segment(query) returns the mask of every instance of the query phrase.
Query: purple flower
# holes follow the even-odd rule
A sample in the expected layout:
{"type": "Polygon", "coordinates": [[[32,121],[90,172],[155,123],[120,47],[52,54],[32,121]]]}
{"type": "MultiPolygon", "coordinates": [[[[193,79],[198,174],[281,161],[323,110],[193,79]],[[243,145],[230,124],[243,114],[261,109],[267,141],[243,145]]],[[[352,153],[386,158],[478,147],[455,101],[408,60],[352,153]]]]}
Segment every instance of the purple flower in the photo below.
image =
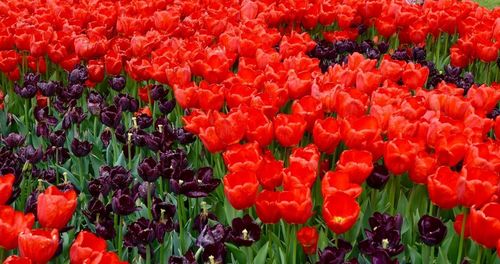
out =
{"type": "Polygon", "coordinates": [[[380,165],[376,163],[375,165],[374,163],[374,168],[369,176],[366,181],[368,186],[375,189],[383,189],[388,181],[390,176],[388,171],[386,167],[384,165],[380,165]]]}
{"type": "Polygon", "coordinates": [[[78,139],[74,138],[71,143],[71,150],[75,156],[79,157],[83,157],[88,155],[92,149],[93,145],[90,142],[86,141],[79,141],[78,139]]]}
{"type": "Polygon", "coordinates": [[[117,128],[120,123],[122,117],[122,113],[121,110],[114,105],[111,106],[103,108],[100,114],[100,119],[103,124],[111,128],[117,128]]]}
{"type": "Polygon", "coordinates": [[[101,109],[104,105],[104,99],[102,96],[102,95],[95,91],[91,91],[88,95],[87,100],[87,108],[92,115],[97,115],[99,114],[101,109]]]}
{"type": "Polygon", "coordinates": [[[120,215],[128,215],[133,213],[138,210],[137,209],[135,202],[136,201],[136,197],[130,194],[128,190],[117,190],[114,194],[112,198],[112,208],[114,212],[120,215]]]}
{"type": "Polygon", "coordinates": [[[447,234],[447,228],[439,218],[434,217],[427,215],[423,215],[418,222],[418,227],[420,238],[426,245],[433,246],[438,244],[442,242],[447,234]]]}
{"type": "Polygon", "coordinates": [[[238,246],[251,246],[252,244],[260,239],[261,228],[258,226],[249,215],[246,215],[242,218],[236,218],[232,220],[232,224],[230,230],[228,234],[228,241],[238,246]]]}
{"type": "Polygon", "coordinates": [[[20,146],[24,144],[25,138],[25,137],[19,134],[15,133],[11,133],[6,137],[2,139],[3,143],[9,148],[15,148],[20,146]]]}
{"type": "Polygon", "coordinates": [[[138,110],[139,106],[138,100],[126,94],[119,94],[115,96],[113,100],[115,105],[121,109],[121,111],[135,112],[138,110]]]}
{"type": "Polygon", "coordinates": [[[171,256],[169,259],[168,264],[196,264],[197,262],[193,253],[191,252],[193,251],[189,251],[183,256],[171,256]]]}
{"type": "Polygon", "coordinates": [[[197,246],[206,248],[207,246],[222,243],[225,241],[227,235],[227,231],[222,224],[219,223],[212,227],[211,227],[207,225],[202,231],[199,235],[196,241],[197,246]]]}
{"type": "Polygon", "coordinates": [[[69,73],[68,78],[68,79],[71,84],[78,84],[76,83],[83,84],[88,78],[88,73],[87,68],[83,65],[75,65],[74,69],[69,73]]]}
{"type": "Polygon", "coordinates": [[[61,83],[57,81],[51,81],[47,82],[38,82],[37,85],[38,89],[41,91],[42,95],[50,97],[55,95],[61,91],[62,87],[61,83]]]}
{"type": "Polygon", "coordinates": [[[58,147],[62,147],[64,144],[66,140],[66,134],[65,130],[58,130],[49,134],[49,140],[52,146],[58,147]]]}
{"type": "Polygon", "coordinates": [[[170,181],[172,191],[177,194],[183,194],[189,197],[193,198],[206,197],[211,192],[220,184],[220,180],[213,177],[213,170],[208,167],[204,167],[199,169],[197,173],[195,173],[191,170],[187,169],[182,171],[179,176],[175,175],[170,181]]]}
{"type": "Polygon", "coordinates": [[[159,164],[158,164],[154,158],[150,157],[142,160],[142,161],[137,168],[138,173],[141,178],[146,181],[153,182],[154,182],[159,178],[160,174],[159,164]]]}
{"type": "Polygon", "coordinates": [[[352,247],[350,243],[342,239],[338,239],[337,242],[337,246],[335,247],[330,246],[325,248],[323,251],[319,250],[319,260],[316,264],[345,264],[345,258],[348,252],[352,251],[352,247]]]}
{"type": "Polygon", "coordinates": [[[124,76],[119,75],[117,76],[111,77],[108,81],[109,84],[112,89],[116,91],[120,91],[124,89],[126,84],[126,80],[124,76]]]}

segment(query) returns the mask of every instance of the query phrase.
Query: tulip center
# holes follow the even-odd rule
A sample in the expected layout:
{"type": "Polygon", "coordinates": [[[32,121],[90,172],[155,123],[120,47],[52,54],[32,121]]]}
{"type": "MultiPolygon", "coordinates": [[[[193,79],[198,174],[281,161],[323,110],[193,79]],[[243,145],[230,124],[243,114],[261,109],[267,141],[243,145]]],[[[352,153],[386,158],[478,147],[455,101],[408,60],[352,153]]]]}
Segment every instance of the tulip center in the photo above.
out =
{"type": "Polygon", "coordinates": [[[345,219],[344,218],[339,216],[335,216],[334,218],[333,216],[333,221],[338,224],[339,224],[343,223],[345,219]]]}
{"type": "Polygon", "coordinates": [[[383,249],[387,249],[387,248],[389,244],[389,240],[387,238],[383,238],[385,239],[382,239],[382,247],[383,249]]]}
{"type": "Polygon", "coordinates": [[[182,185],[184,181],[182,180],[180,180],[178,181],[180,185],[182,185]]]}
{"type": "Polygon", "coordinates": [[[248,240],[249,239],[248,232],[245,228],[242,232],[243,236],[244,241],[245,240],[248,240]]]}
{"type": "Polygon", "coordinates": [[[211,264],[215,264],[215,259],[213,255],[210,255],[209,258],[209,263],[211,264]]]}

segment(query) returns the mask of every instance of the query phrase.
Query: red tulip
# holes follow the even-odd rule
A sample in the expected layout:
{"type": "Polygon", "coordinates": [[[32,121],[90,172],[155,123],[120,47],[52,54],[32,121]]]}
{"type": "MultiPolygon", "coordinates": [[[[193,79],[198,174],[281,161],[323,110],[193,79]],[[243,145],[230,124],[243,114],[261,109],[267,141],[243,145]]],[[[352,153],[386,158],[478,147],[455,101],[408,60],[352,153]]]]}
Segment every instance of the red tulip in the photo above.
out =
{"type": "Polygon", "coordinates": [[[86,231],[81,231],[78,235],[71,246],[70,251],[70,258],[71,264],[82,264],[86,260],[90,258],[94,255],[105,252],[107,248],[106,241],[90,232],[86,231]]]}
{"type": "Polygon", "coordinates": [[[66,226],[72,217],[76,209],[77,203],[77,194],[73,189],[62,192],[55,186],[51,186],[38,196],[37,211],[37,217],[42,227],[61,229],[66,226]]]}
{"type": "Polygon", "coordinates": [[[258,142],[261,147],[265,147],[270,144],[274,136],[273,124],[266,116],[262,110],[253,107],[246,110],[248,118],[247,124],[248,128],[246,132],[246,139],[249,141],[254,141],[258,142]]]}
{"type": "Polygon", "coordinates": [[[329,117],[325,119],[317,119],[314,124],[312,134],[314,143],[318,147],[320,151],[330,154],[334,152],[340,140],[340,132],[339,125],[336,119],[329,117]]]}
{"type": "MultiPolygon", "coordinates": [[[[313,185],[316,179],[318,170],[319,162],[320,155],[317,148],[313,143],[303,148],[297,148],[293,150],[289,158],[289,166],[288,168],[289,176],[295,177],[299,184],[309,188],[313,185]]],[[[287,189],[286,185],[284,189],[287,189]]]]}
{"type": "Polygon", "coordinates": [[[84,264],[125,264],[129,263],[126,261],[120,261],[119,257],[118,256],[115,252],[103,252],[105,253],[100,253],[91,255],[91,257],[87,259],[82,263],[84,264]]]}
{"type": "Polygon", "coordinates": [[[296,145],[300,142],[305,131],[307,125],[306,121],[301,117],[303,116],[296,115],[278,114],[275,118],[273,122],[274,130],[276,138],[281,145],[285,147],[288,147],[296,145]]]}
{"type": "Polygon", "coordinates": [[[321,189],[324,199],[328,199],[328,197],[337,192],[341,192],[345,193],[354,198],[356,198],[361,194],[362,190],[361,186],[359,184],[351,182],[349,174],[342,171],[328,171],[324,176],[322,180],[321,189]]]}
{"type": "Polygon", "coordinates": [[[7,175],[0,176],[0,205],[4,205],[8,202],[11,197],[13,190],[13,184],[15,180],[15,176],[12,174],[5,174],[7,175]]]}
{"type": "Polygon", "coordinates": [[[458,189],[458,197],[459,201],[463,206],[470,207],[474,205],[479,207],[492,200],[492,196],[497,193],[500,179],[498,173],[487,168],[477,168],[466,165],[462,169],[458,189]]]}
{"type": "Polygon", "coordinates": [[[348,174],[351,182],[361,185],[366,179],[370,174],[373,169],[373,165],[372,156],[370,152],[362,150],[347,150],[343,151],[337,163],[337,168],[338,170],[348,174]]]}
{"type": "Polygon", "coordinates": [[[473,240],[482,245],[488,248],[495,248],[500,238],[500,204],[495,202],[485,204],[485,205],[479,209],[475,206],[471,206],[470,217],[470,235],[473,240]]]}
{"type": "Polygon", "coordinates": [[[420,64],[415,64],[410,62],[409,64],[408,62],[406,69],[403,71],[402,76],[403,83],[409,87],[411,89],[417,89],[422,88],[425,84],[429,75],[429,68],[421,66],[420,64]]]}
{"type": "Polygon", "coordinates": [[[214,153],[221,151],[225,148],[225,145],[216,132],[215,127],[211,126],[210,127],[204,128],[200,128],[200,130],[199,137],[203,144],[209,152],[214,153]]]}
{"type": "Polygon", "coordinates": [[[0,205],[0,247],[1,247],[7,250],[11,250],[17,247],[18,243],[18,234],[26,229],[29,229],[33,226],[35,219],[34,215],[30,213],[26,214],[26,215],[21,212],[15,211],[12,207],[8,206],[4,206],[0,205]]]}
{"type": "Polygon", "coordinates": [[[344,120],[341,123],[341,132],[342,138],[347,146],[350,148],[354,148],[363,149],[369,144],[375,141],[379,137],[381,132],[379,126],[378,121],[375,117],[371,116],[364,116],[357,119],[351,120],[350,121],[344,120]]]}
{"type": "Polygon", "coordinates": [[[321,102],[317,99],[309,95],[308,95],[294,101],[291,108],[291,115],[299,115],[303,117],[307,124],[306,129],[310,131],[313,126],[315,121],[323,118],[324,114],[321,102]]]}
{"type": "Polygon", "coordinates": [[[278,206],[280,214],[283,220],[290,224],[304,224],[313,214],[313,207],[310,189],[305,187],[290,190],[281,192],[279,196],[278,206]]]}
{"type": "Polygon", "coordinates": [[[9,256],[3,263],[4,264],[31,264],[33,263],[30,258],[15,256],[17,255],[11,255],[13,256],[9,256]]]}
{"type": "Polygon", "coordinates": [[[450,209],[454,207],[458,204],[458,196],[457,191],[460,177],[459,173],[452,171],[449,167],[441,166],[436,171],[436,172],[428,177],[427,187],[431,201],[435,204],[442,208],[446,209],[450,209]]]}
{"type": "Polygon", "coordinates": [[[322,214],[325,221],[327,225],[333,232],[337,234],[341,234],[347,232],[356,222],[360,212],[360,207],[356,200],[350,196],[344,193],[340,192],[335,192],[324,201],[322,214]]]}
{"type": "MultiPolygon", "coordinates": [[[[455,217],[455,220],[453,224],[453,227],[458,236],[462,235],[461,234],[463,222],[464,214],[460,214],[455,217]]],[[[466,222],[464,228],[464,237],[465,239],[469,237],[470,235],[470,215],[468,215],[466,219],[466,222]]]]}
{"type": "Polygon", "coordinates": [[[11,72],[17,68],[17,64],[19,56],[14,50],[4,50],[0,51],[0,71],[4,72],[5,73],[11,72]]]}
{"type": "Polygon", "coordinates": [[[256,172],[257,177],[260,183],[264,189],[269,190],[273,190],[282,184],[282,180],[283,162],[282,160],[276,160],[271,152],[268,150],[264,155],[259,167],[256,172]]]}
{"type": "Polygon", "coordinates": [[[275,223],[279,221],[281,217],[280,212],[278,206],[279,197],[279,193],[272,191],[265,190],[258,194],[256,199],[255,206],[257,215],[262,222],[267,224],[271,223],[275,223]]]}
{"type": "Polygon", "coordinates": [[[238,171],[226,175],[223,180],[224,186],[224,192],[228,200],[234,208],[240,210],[245,209],[252,206],[255,202],[258,190],[259,184],[255,172],[249,171],[238,171]]]}
{"type": "Polygon", "coordinates": [[[435,156],[431,155],[424,151],[420,151],[416,156],[414,162],[411,166],[409,172],[409,177],[414,183],[421,184],[427,184],[427,179],[430,174],[434,173],[437,168],[437,164],[435,156]]]}
{"type": "Polygon", "coordinates": [[[239,142],[244,136],[247,130],[246,125],[246,115],[239,109],[235,109],[226,114],[222,114],[215,112],[214,118],[214,123],[215,131],[220,139],[224,144],[228,146],[239,142]]]}
{"type": "Polygon", "coordinates": [[[400,175],[409,170],[411,166],[414,162],[418,146],[414,143],[406,139],[393,139],[387,143],[386,148],[384,155],[384,162],[389,171],[396,175],[400,175]]]}
{"type": "Polygon", "coordinates": [[[230,172],[244,171],[248,170],[254,172],[259,168],[261,160],[262,160],[261,151],[260,147],[257,142],[252,142],[241,145],[237,144],[228,147],[226,151],[224,151],[223,156],[224,162],[226,166],[230,172]]]}
{"type": "Polygon", "coordinates": [[[297,239],[306,254],[310,255],[315,254],[319,237],[317,229],[313,227],[302,227],[297,233],[297,239]]]}
{"type": "Polygon", "coordinates": [[[59,242],[59,233],[57,229],[44,230],[39,229],[35,230],[26,230],[20,233],[18,239],[20,256],[30,258],[34,263],[46,263],[53,257],[57,250],[59,242]]]}

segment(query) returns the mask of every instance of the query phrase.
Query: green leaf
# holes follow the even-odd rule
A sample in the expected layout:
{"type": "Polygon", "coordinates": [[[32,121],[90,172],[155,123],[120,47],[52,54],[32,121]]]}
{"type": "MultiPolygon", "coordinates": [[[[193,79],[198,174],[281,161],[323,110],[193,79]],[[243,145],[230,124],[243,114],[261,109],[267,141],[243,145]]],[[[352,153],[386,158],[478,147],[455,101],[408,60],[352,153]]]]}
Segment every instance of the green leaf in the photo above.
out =
{"type": "Polygon", "coordinates": [[[246,263],[246,255],[244,251],[234,245],[227,243],[226,244],[227,248],[228,248],[232,255],[237,261],[239,263],[246,263]]]}
{"type": "Polygon", "coordinates": [[[254,259],[254,263],[266,263],[267,254],[268,254],[269,245],[269,241],[267,242],[266,243],[258,252],[254,259]]]}
{"type": "Polygon", "coordinates": [[[446,254],[447,253],[443,252],[442,248],[439,248],[438,258],[437,259],[437,263],[444,264],[451,263],[446,256],[446,254]]]}
{"type": "Polygon", "coordinates": [[[408,249],[409,255],[411,259],[411,263],[418,264],[418,263],[422,263],[422,257],[420,253],[414,248],[410,246],[408,246],[408,249]]]}

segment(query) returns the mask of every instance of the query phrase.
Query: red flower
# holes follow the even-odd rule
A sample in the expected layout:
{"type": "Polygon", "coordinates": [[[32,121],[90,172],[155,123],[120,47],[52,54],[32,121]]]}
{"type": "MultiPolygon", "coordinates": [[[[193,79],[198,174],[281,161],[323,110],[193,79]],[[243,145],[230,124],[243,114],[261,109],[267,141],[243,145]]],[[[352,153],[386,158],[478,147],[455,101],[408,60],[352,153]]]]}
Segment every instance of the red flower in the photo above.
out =
{"type": "Polygon", "coordinates": [[[53,257],[57,250],[59,242],[59,233],[57,229],[45,230],[38,229],[36,230],[26,230],[20,233],[18,239],[20,256],[27,257],[37,264],[46,263],[53,257]]]}
{"type": "Polygon", "coordinates": [[[9,250],[16,248],[18,243],[18,237],[19,233],[23,231],[32,227],[34,223],[34,215],[30,213],[26,214],[26,215],[21,212],[15,211],[12,207],[8,206],[4,206],[0,205],[0,247],[9,250]]]}
{"type": "Polygon", "coordinates": [[[223,85],[219,84],[210,84],[205,81],[201,81],[198,88],[197,93],[198,97],[203,99],[198,100],[201,109],[205,111],[213,110],[218,111],[223,107],[224,101],[223,85]]]}
{"type": "Polygon", "coordinates": [[[19,56],[14,50],[4,50],[0,51],[0,71],[7,73],[12,71],[16,69],[19,56]]]}
{"type": "Polygon", "coordinates": [[[497,117],[495,120],[494,126],[494,130],[495,136],[497,140],[500,140],[500,117],[497,117]]]}
{"type": "Polygon", "coordinates": [[[214,153],[221,151],[225,148],[225,145],[216,132],[215,127],[211,126],[210,127],[204,128],[200,128],[199,137],[203,144],[209,152],[214,153]]]}
{"type": "Polygon", "coordinates": [[[500,238],[500,204],[493,202],[484,205],[480,210],[475,206],[471,207],[470,216],[470,235],[473,240],[482,245],[488,248],[495,248],[500,238]]]}
{"type": "Polygon", "coordinates": [[[340,132],[339,125],[336,119],[332,118],[333,117],[329,117],[325,119],[318,119],[314,124],[312,134],[314,143],[318,146],[319,150],[326,153],[331,154],[336,148],[340,140],[340,132]]]}
{"type": "Polygon", "coordinates": [[[313,215],[313,206],[310,189],[305,187],[301,187],[303,188],[298,188],[281,192],[279,196],[278,206],[280,214],[284,221],[290,224],[302,224],[306,223],[309,218],[313,215]]]}
{"type": "Polygon", "coordinates": [[[407,88],[413,89],[417,89],[422,88],[425,84],[429,75],[429,68],[421,66],[420,64],[415,64],[410,62],[409,64],[408,62],[406,69],[403,71],[402,76],[403,83],[409,87],[407,88]]]}
{"type": "Polygon", "coordinates": [[[429,175],[435,172],[437,165],[436,159],[434,155],[431,155],[424,151],[420,151],[416,156],[414,162],[411,166],[409,172],[409,177],[414,183],[421,184],[427,184],[427,179],[429,175]]]}
{"type": "Polygon", "coordinates": [[[88,71],[88,77],[91,82],[97,83],[101,82],[104,78],[104,65],[102,61],[100,60],[90,60],[87,65],[88,71]]]}
{"type": "Polygon", "coordinates": [[[442,208],[446,209],[450,209],[458,205],[458,196],[457,192],[460,176],[457,172],[452,171],[449,167],[445,166],[440,166],[436,171],[436,172],[428,177],[427,186],[429,196],[432,202],[442,208]]]}
{"type": "Polygon", "coordinates": [[[85,260],[89,259],[93,255],[105,252],[107,248],[106,241],[90,232],[86,231],[81,231],[78,235],[71,246],[70,251],[70,258],[71,264],[83,264],[85,260]]]}
{"type": "Polygon", "coordinates": [[[274,130],[276,138],[281,145],[285,147],[293,146],[298,144],[302,138],[306,128],[307,123],[302,116],[296,115],[278,114],[275,118],[273,122],[274,130]]]}
{"type": "MultiPolygon", "coordinates": [[[[298,181],[300,185],[303,185],[309,188],[313,185],[316,179],[318,170],[319,162],[320,155],[317,148],[313,143],[305,147],[294,149],[292,153],[289,158],[289,169],[290,176],[295,177],[298,181]]],[[[287,189],[287,186],[284,187],[287,189]]]]}
{"type": "Polygon", "coordinates": [[[241,145],[239,144],[230,145],[227,149],[223,154],[224,163],[230,172],[247,171],[255,172],[260,167],[260,163],[262,159],[261,150],[257,142],[252,142],[241,145]]]}
{"type": "Polygon", "coordinates": [[[122,60],[122,56],[114,50],[110,49],[104,57],[104,61],[106,72],[109,75],[118,75],[121,73],[123,66],[122,60]]]}
{"type": "Polygon", "coordinates": [[[280,212],[278,206],[279,197],[279,193],[272,191],[265,190],[258,194],[255,202],[255,206],[256,212],[259,218],[262,222],[267,224],[274,223],[278,222],[281,217],[280,212]]]}
{"type": "MultiPolygon", "coordinates": [[[[453,223],[453,227],[458,236],[462,235],[461,234],[462,226],[463,222],[464,214],[460,214],[455,217],[455,222],[453,223]]],[[[465,239],[469,237],[470,235],[470,215],[468,215],[466,219],[466,222],[464,228],[464,237],[465,239]]]]}
{"type": "Polygon", "coordinates": [[[376,118],[372,116],[364,116],[354,120],[346,121],[348,120],[343,120],[341,124],[341,134],[344,141],[346,145],[350,148],[357,148],[362,149],[377,139],[381,133],[378,122],[376,118]]]}
{"type": "Polygon", "coordinates": [[[246,110],[248,118],[247,124],[248,128],[246,132],[246,139],[249,141],[254,141],[258,142],[261,147],[265,147],[269,145],[274,137],[273,124],[267,117],[262,110],[253,107],[246,110]]]}
{"type": "Polygon", "coordinates": [[[466,165],[462,168],[458,191],[458,197],[459,201],[463,206],[470,207],[474,205],[479,207],[488,202],[491,201],[493,195],[497,193],[500,179],[498,173],[487,168],[481,168],[471,167],[466,165]]]}
{"type": "Polygon", "coordinates": [[[396,175],[400,175],[409,170],[411,166],[414,163],[418,145],[406,139],[398,139],[400,138],[391,140],[387,143],[384,155],[384,162],[389,171],[396,175]]]}
{"type": "Polygon", "coordinates": [[[69,221],[72,217],[75,211],[77,204],[77,196],[76,192],[72,189],[64,192],[60,191],[56,186],[51,186],[46,189],[44,193],[43,193],[38,196],[37,211],[37,216],[40,223],[42,227],[49,228],[53,228],[60,229],[66,226],[69,221]]]}
{"type": "Polygon", "coordinates": [[[301,245],[304,251],[307,255],[311,255],[315,254],[319,237],[317,229],[313,227],[302,227],[297,233],[297,239],[298,241],[301,245]]]}
{"type": "Polygon", "coordinates": [[[295,115],[299,115],[303,117],[307,124],[307,130],[311,130],[313,127],[315,121],[323,118],[324,114],[321,102],[317,99],[309,95],[308,95],[294,101],[291,108],[291,114],[295,115]]]}
{"type": "Polygon", "coordinates": [[[370,152],[362,150],[347,150],[343,151],[337,164],[337,169],[343,172],[348,174],[351,182],[359,184],[363,183],[373,170],[373,165],[372,156],[370,152]]]}
{"type": "Polygon", "coordinates": [[[337,192],[341,192],[345,193],[354,198],[357,198],[361,194],[362,190],[361,186],[359,184],[351,182],[349,174],[342,171],[328,171],[324,176],[322,180],[321,189],[324,199],[326,199],[333,194],[337,192]]]}
{"type": "Polygon", "coordinates": [[[10,256],[2,263],[5,264],[32,264],[32,263],[31,259],[25,257],[21,257],[14,255],[10,256]]]}
{"type": "Polygon", "coordinates": [[[15,180],[15,176],[12,174],[7,174],[3,176],[0,176],[0,205],[4,205],[8,202],[11,197],[13,190],[13,184],[15,180]]]}
{"type": "Polygon", "coordinates": [[[460,161],[464,158],[468,145],[466,136],[460,133],[446,133],[439,136],[436,141],[435,148],[438,163],[443,165],[454,166],[460,161]]]}
{"type": "Polygon", "coordinates": [[[340,192],[336,192],[331,195],[324,201],[322,214],[325,221],[327,225],[333,232],[337,234],[341,234],[347,232],[356,222],[360,212],[360,207],[356,200],[350,196],[344,193],[340,192]]]}
{"type": "Polygon", "coordinates": [[[267,150],[263,157],[259,167],[256,172],[259,182],[263,188],[268,190],[272,190],[282,184],[282,180],[283,162],[282,160],[276,160],[271,152],[267,150]]]}
{"type": "Polygon", "coordinates": [[[223,143],[227,146],[237,143],[243,138],[246,132],[246,115],[239,109],[233,109],[228,115],[215,112],[214,123],[215,131],[217,135],[223,143]]]}
{"type": "Polygon", "coordinates": [[[120,261],[120,260],[117,254],[113,252],[103,252],[105,253],[100,253],[91,255],[84,263],[85,264],[126,264],[129,262],[124,261],[120,261]]]}
{"type": "Polygon", "coordinates": [[[249,171],[238,171],[226,175],[223,180],[224,186],[224,192],[228,200],[234,208],[240,210],[245,209],[252,206],[255,202],[258,190],[259,184],[255,172],[249,171]]]}

